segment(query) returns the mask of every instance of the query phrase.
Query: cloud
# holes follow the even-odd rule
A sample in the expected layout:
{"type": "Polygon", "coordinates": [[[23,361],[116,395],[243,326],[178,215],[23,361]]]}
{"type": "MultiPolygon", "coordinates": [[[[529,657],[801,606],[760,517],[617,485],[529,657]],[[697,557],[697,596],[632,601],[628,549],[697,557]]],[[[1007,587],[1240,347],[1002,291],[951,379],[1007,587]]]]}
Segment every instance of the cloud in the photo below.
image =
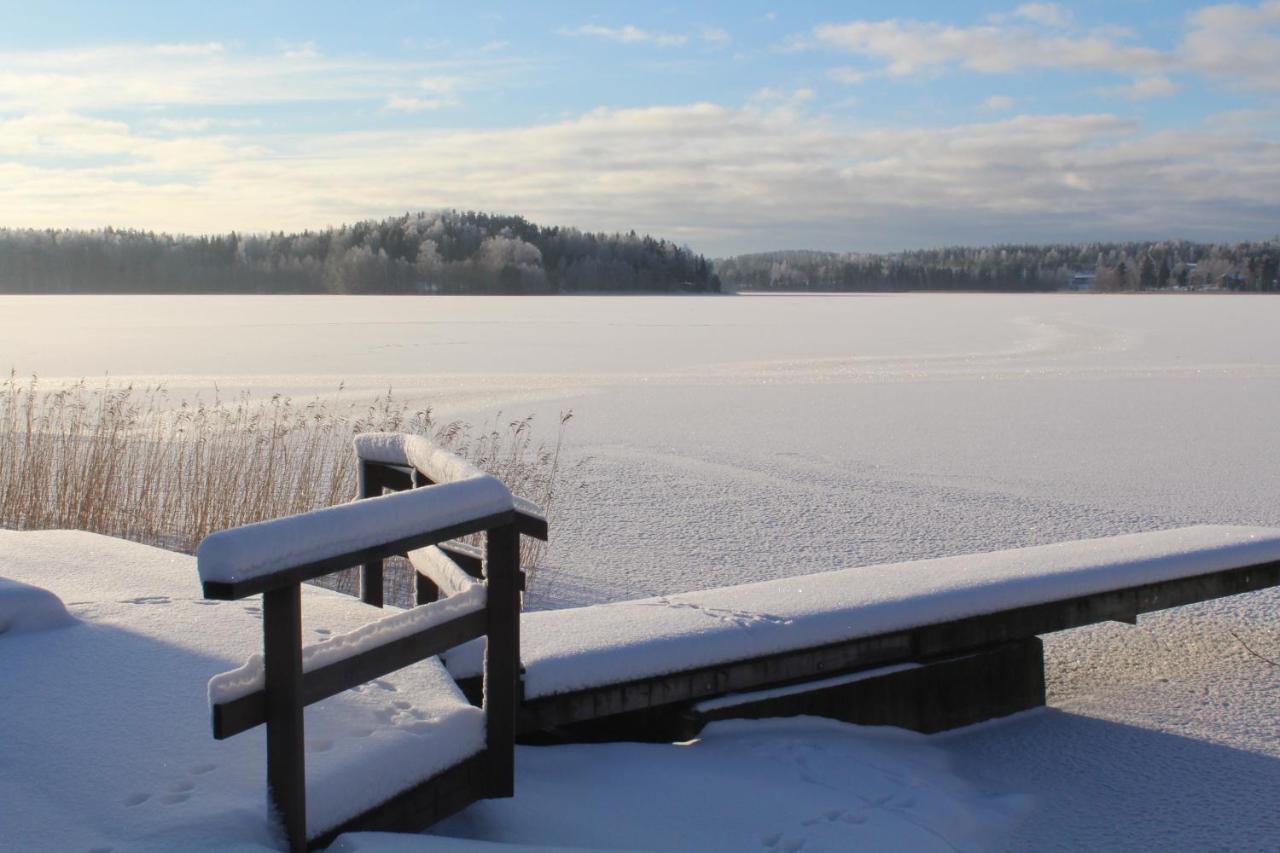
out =
{"type": "Polygon", "coordinates": [[[1017,7],[1012,14],[1016,17],[1050,28],[1063,29],[1071,28],[1073,21],[1073,15],[1071,11],[1055,3],[1033,2],[1023,4],[1017,7]]]}
{"type": "Polygon", "coordinates": [[[1166,76],[1162,75],[1154,75],[1136,80],[1130,84],[1099,88],[1095,91],[1101,95],[1127,98],[1131,100],[1144,100],[1171,96],[1181,91],[1183,87],[1166,76]]]}
{"type": "Polygon", "coordinates": [[[1188,67],[1215,78],[1227,80],[1245,88],[1280,91],[1280,0],[1271,0],[1253,7],[1237,4],[1215,5],[1202,8],[1190,15],[1188,30],[1179,50],[1188,67]]]}
{"type": "Polygon", "coordinates": [[[1007,112],[1013,108],[1015,103],[1013,97],[1002,95],[992,95],[985,99],[983,103],[984,108],[991,111],[1007,112]]]}
{"type": "Polygon", "coordinates": [[[680,46],[688,43],[689,38],[685,35],[644,30],[629,24],[621,27],[611,27],[588,24],[573,28],[562,28],[558,31],[562,36],[600,38],[621,43],[632,44],[646,43],[662,47],[680,46]]]}
{"type": "Polygon", "coordinates": [[[191,44],[119,45],[64,50],[0,52],[0,112],[61,111],[103,111],[132,107],[239,105],[294,102],[356,100],[385,101],[389,92],[406,99],[423,78],[439,77],[441,71],[463,72],[478,80],[504,67],[501,60],[489,59],[466,62],[396,60],[362,57],[326,57],[311,45],[287,45],[266,54],[234,51],[216,43],[191,44]]]}
{"type": "Polygon", "coordinates": [[[709,27],[702,30],[700,37],[703,41],[710,44],[721,45],[728,44],[732,39],[729,33],[722,28],[709,27]]]}
{"type": "Polygon", "coordinates": [[[1236,88],[1261,91],[1280,91],[1280,0],[1266,0],[1254,6],[1233,3],[1202,7],[1187,16],[1185,34],[1176,49],[1164,51],[1132,42],[1135,33],[1123,27],[1100,27],[1085,33],[1072,32],[1071,12],[1054,3],[1025,3],[1009,14],[993,15],[985,24],[961,27],[934,21],[892,19],[876,21],[860,20],[819,25],[809,34],[789,37],[778,48],[786,52],[826,47],[881,63],[875,68],[840,67],[829,70],[828,76],[840,82],[860,82],[872,76],[904,77],[909,75],[936,74],[954,68],[985,74],[1007,74],[1029,69],[1058,69],[1111,72],[1133,77],[1131,84],[1095,90],[1100,94],[1138,99],[1170,96],[1182,88],[1167,76],[1171,73],[1206,75],[1236,88]]]}
{"type": "Polygon", "coordinates": [[[822,24],[812,31],[815,43],[884,62],[881,70],[892,77],[937,71],[953,65],[981,73],[1008,73],[1027,68],[1067,68],[1149,74],[1168,67],[1172,61],[1157,49],[1122,44],[1102,34],[1075,36],[1052,34],[1026,27],[995,24],[961,27],[938,23],[894,19],[822,24]]]}
{"type": "Polygon", "coordinates": [[[961,242],[1071,240],[1176,234],[1229,239],[1270,234],[1280,216],[1280,147],[1249,126],[1144,133],[1133,123],[1109,114],[1021,116],[936,128],[852,128],[806,110],[803,97],[781,95],[734,107],[705,102],[635,109],[596,109],[571,119],[513,128],[445,132],[416,129],[295,135],[256,148],[227,137],[156,139],[120,123],[74,116],[0,122],[0,151],[36,152],[49,145],[77,148],[85,163],[0,157],[0,226],[131,226],[193,231],[300,229],[419,208],[459,207],[518,212],[537,221],[661,233],[716,253],[787,244],[874,249],[961,242]]]}

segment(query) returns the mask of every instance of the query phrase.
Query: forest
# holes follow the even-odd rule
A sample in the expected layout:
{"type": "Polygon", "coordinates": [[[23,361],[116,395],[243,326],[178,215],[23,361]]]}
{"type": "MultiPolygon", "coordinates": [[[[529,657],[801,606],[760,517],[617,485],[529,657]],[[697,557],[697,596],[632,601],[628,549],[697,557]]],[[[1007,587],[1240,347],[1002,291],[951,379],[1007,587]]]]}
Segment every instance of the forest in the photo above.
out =
{"type": "Polygon", "coordinates": [[[1105,291],[1146,291],[1168,289],[1215,289],[1280,292],[1280,237],[1269,241],[1226,244],[1167,241],[939,248],[886,254],[837,253],[810,251],[783,251],[744,255],[716,261],[716,270],[727,290],[830,291],[988,291],[1027,292],[1069,289],[1073,287],[1105,291]]]}
{"type": "Polygon", "coordinates": [[[521,217],[452,211],[416,213],[322,230],[288,234],[187,236],[108,228],[88,231],[64,230],[0,229],[0,293],[150,293],[529,294],[589,292],[718,292],[718,280],[708,259],[672,242],[634,233],[609,235],[562,227],[541,227],[521,217]]]}

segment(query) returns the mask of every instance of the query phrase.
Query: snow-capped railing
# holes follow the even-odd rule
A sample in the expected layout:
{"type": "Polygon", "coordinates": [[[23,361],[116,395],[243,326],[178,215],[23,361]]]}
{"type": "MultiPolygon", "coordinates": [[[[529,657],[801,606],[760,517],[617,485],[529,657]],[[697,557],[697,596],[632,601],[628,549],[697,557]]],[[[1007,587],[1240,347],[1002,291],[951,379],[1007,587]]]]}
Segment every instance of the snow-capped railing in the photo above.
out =
{"type": "Polygon", "coordinates": [[[341,828],[416,829],[415,823],[440,817],[441,802],[462,806],[478,798],[512,795],[519,664],[520,535],[547,538],[546,522],[492,477],[421,438],[378,434],[357,438],[362,499],[347,504],[214,533],[201,543],[196,557],[206,599],[235,600],[262,593],[264,651],[261,659],[213,680],[210,690],[215,738],[226,738],[265,723],[267,727],[267,772],[269,795],[293,851],[318,841],[307,837],[303,707],[480,637],[487,637],[483,677],[484,750],[347,822],[341,828]],[[357,565],[364,566],[362,600],[381,607],[382,560],[395,555],[408,556],[417,569],[419,606],[376,621],[353,633],[305,650],[301,644],[301,583],[357,565]],[[483,550],[441,543],[483,533],[483,550]],[[449,600],[431,603],[441,590],[449,600]],[[410,490],[383,495],[383,488],[410,490]]]}
{"type": "MultiPolygon", "coordinates": [[[[422,436],[397,433],[363,433],[355,437],[355,448],[359,466],[358,483],[360,498],[379,497],[386,491],[402,491],[427,486],[474,482],[492,478],[466,460],[441,448],[422,436]]],[[[419,605],[466,588],[464,577],[479,578],[481,558],[479,550],[458,543],[421,549],[408,554],[415,571],[415,600],[419,605]]],[[[535,504],[517,496],[510,496],[519,533],[546,541],[548,529],[545,514],[535,504]]],[[[375,559],[363,563],[361,577],[361,598],[368,603],[381,606],[383,602],[383,560],[375,559]]],[[[523,591],[524,574],[520,572],[516,580],[523,591]]]]}

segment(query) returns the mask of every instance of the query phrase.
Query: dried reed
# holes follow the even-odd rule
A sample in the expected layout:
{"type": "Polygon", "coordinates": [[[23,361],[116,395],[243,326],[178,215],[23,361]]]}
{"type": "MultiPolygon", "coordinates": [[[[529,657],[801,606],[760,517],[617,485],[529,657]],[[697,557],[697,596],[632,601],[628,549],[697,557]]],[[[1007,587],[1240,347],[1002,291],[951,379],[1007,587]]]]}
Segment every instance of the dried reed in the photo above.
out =
{"type": "MultiPolygon", "coordinates": [[[[0,527],[19,529],[81,529],[191,553],[206,534],[220,529],[349,501],[357,486],[351,436],[361,431],[396,431],[425,435],[502,479],[512,491],[548,508],[552,501],[563,430],[571,415],[562,415],[554,445],[535,444],[532,416],[501,423],[500,416],[479,431],[462,422],[437,423],[429,409],[411,410],[388,391],[366,407],[345,406],[316,399],[301,404],[281,395],[259,400],[243,395],[232,401],[173,401],[162,387],[79,383],[50,390],[12,374],[0,386],[0,527]]],[[[541,543],[526,543],[525,564],[536,567],[541,543]]]]}

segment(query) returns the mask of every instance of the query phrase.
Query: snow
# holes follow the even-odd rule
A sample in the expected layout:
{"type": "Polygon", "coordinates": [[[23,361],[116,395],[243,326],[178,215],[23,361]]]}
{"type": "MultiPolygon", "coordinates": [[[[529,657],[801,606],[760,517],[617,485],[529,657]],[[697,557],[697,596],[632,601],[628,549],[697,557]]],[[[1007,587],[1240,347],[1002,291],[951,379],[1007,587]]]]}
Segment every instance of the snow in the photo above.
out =
{"type": "MultiPolygon", "coordinates": [[[[523,616],[521,642],[526,697],[538,697],[897,631],[974,615],[1189,576],[1280,559],[1280,529],[1202,525],[1192,527],[980,554],[862,567],[723,588],[586,607],[528,613],[523,616]]],[[[482,664],[483,644],[476,640],[445,655],[449,668],[458,678],[477,674],[482,664]]]]}
{"type": "Polygon", "coordinates": [[[511,495],[498,479],[485,474],[470,479],[385,495],[213,533],[201,541],[197,554],[202,581],[236,582],[259,577],[281,569],[316,561],[514,509],[511,495]]]}
{"type": "Polygon", "coordinates": [[[520,749],[517,755],[519,796],[512,800],[484,801],[436,826],[432,834],[564,847],[661,851],[805,851],[809,853],[847,853],[852,850],[893,851],[980,851],[1000,849],[1031,803],[1029,796],[988,791],[964,779],[955,761],[928,737],[895,729],[861,728],[816,718],[729,722],[711,723],[695,743],[670,745],[623,743],[520,749]]]}
{"type": "MultiPolygon", "coordinates": [[[[77,623],[61,630],[0,634],[0,683],[6,685],[0,716],[5,745],[0,770],[1,851],[123,850],[142,851],[276,849],[265,805],[265,736],[262,727],[224,741],[213,740],[204,690],[210,674],[244,659],[261,645],[260,600],[221,602],[202,599],[193,558],[87,533],[0,531],[0,576],[43,588],[63,599],[77,623]]],[[[306,714],[310,830],[320,831],[482,748],[483,713],[469,704],[434,658],[308,707],[306,714]]],[[[316,639],[359,627],[370,611],[348,596],[304,586],[304,636],[316,639]]]]}
{"type": "MultiPolygon", "coordinates": [[[[1280,527],[1280,475],[1274,429],[1280,410],[1280,298],[1242,296],[1150,296],[868,294],[843,296],[530,298],[0,296],[1,353],[20,376],[38,372],[44,384],[108,374],[121,383],[163,382],[173,396],[280,392],[303,400],[317,394],[362,406],[387,389],[416,408],[483,426],[532,412],[547,439],[562,411],[575,413],[566,433],[546,564],[535,573],[525,603],[544,608],[630,600],[833,570],[1209,523],[1280,527]]],[[[1136,627],[1108,624],[1052,635],[1045,639],[1050,708],[924,741],[949,758],[951,771],[983,791],[1026,796],[1030,810],[993,849],[1268,849],[1280,836],[1273,794],[1280,781],[1280,672],[1243,648],[1280,660],[1280,589],[1143,616],[1136,627]]],[[[585,762],[576,746],[519,750],[516,800],[483,806],[505,836],[527,839],[582,819],[571,803],[598,801],[614,790],[612,834],[595,847],[622,846],[702,799],[701,787],[674,805],[659,798],[689,764],[665,763],[662,789],[628,785],[624,768],[585,762]],[[524,796],[549,777],[564,797],[545,822],[519,809],[524,796]]],[[[739,813],[762,823],[774,809],[768,765],[757,765],[763,778],[751,791],[744,778],[739,813]]],[[[203,680],[255,650],[242,643],[191,679],[189,715],[203,715],[203,680]]],[[[628,745],[660,762],[693,754],[688,749],[628,745]]],[[[0,643],[79,632],[80,626],[36,635],[0,635],[0,643]]],[[[0,806],[19,801],[0,786],[0,806]]],[[[57,754],[41,772],[58,773],[57,754]]]]}
{"type": "Polygon", "coordinates": [[[62,601],[48,590],[0,577],[0,634],[41,631],[75,624],[75,620],[67,611],[62,601]]]}
{"type": "MultiPolygon", "coordinates": [[[[302,672],[311,672],[356,656],[380,646],[413,635],[471,613],[485,609],[486,589],[483,585],[473,584],[447,599],[396,612],[365,624],[350,632],[329,635],[321,642],[305,645],[302,651],[302,672]]],[[[237,669],[213,676],[208,683],[209,704],[225,703],[265,688],[265,672],[263,656],[255,653],[237,669]]]]}
{"type": "Polygon", "coordinates": [[[414,467],[428,477],[433,483],[441,484],[485,477],[485,473],[466,460],[436,445],[423,436],[395,433],[363,433],[356,436],[354,440],[357,457],[362,460],[414,467]]]}
{"type": "Polygon", "coordinates": [[[443,595],[452,597],[459,595],[481,585],[479,581],[466,573],[455,562],[436,546],[427,547],[410,551],[407,556],[409,561],[415,570],[425,575],[437,585],[443,595]]]}

